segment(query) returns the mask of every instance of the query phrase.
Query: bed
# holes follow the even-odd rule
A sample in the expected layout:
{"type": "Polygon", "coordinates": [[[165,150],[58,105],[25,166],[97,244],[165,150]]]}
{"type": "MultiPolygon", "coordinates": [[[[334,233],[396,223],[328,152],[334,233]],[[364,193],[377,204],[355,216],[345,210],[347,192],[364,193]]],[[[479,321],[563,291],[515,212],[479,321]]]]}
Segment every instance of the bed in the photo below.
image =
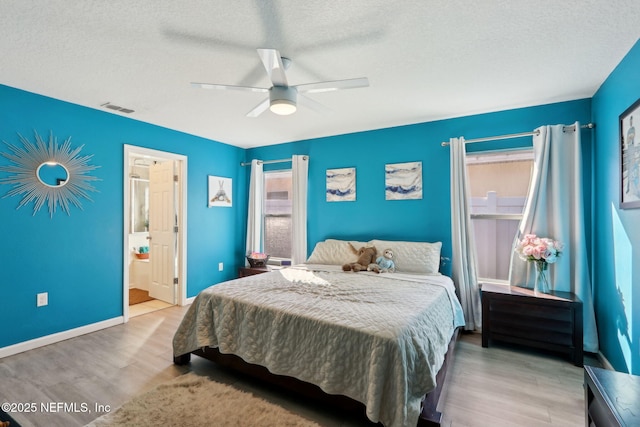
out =
{"type": "Polygon", "coordinates": [[[465,322],[451,279],[438,273],[440,245],[432,243],[400,242],[352,242],[354,246],[366,244],[395,249],[397,271],[393,273],[343,272],[338,264],[351,254],[346,241],[330,240],[318,243],[306,264],[246,277],[218,284],[201,291],[189,309],[174,336],[174,363],[187,363],[192,353],[307,394],[319,394],[338,402],[360,402],[370,420],[391,427],[439,424],[441,414],[435,409],[448,363],[445,356],[452,353],[458,329],[465,322]]]}

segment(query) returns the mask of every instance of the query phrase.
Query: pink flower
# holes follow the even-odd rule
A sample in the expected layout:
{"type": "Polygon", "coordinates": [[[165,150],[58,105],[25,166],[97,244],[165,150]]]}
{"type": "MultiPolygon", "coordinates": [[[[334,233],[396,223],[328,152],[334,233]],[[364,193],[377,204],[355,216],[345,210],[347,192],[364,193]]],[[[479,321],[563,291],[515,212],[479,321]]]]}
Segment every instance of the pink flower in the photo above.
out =
{"type": "Polygon", "coordinates": [[[538,244],[533,250],[533,255],[536,259],[540,259],[544,257],[543,256],[546,250],[546,246],[542,244],[538,244]]]}
{"type": "Polygon", "coordinates": [[[534,234],[525,234],[516,246],[515,251],[520,257],[522,259],[526,261],[542,261],[546,263],[552,263],[556,262],[562,248],[563,247],[561,243],[550,238],[540,238],[534,234]]]}

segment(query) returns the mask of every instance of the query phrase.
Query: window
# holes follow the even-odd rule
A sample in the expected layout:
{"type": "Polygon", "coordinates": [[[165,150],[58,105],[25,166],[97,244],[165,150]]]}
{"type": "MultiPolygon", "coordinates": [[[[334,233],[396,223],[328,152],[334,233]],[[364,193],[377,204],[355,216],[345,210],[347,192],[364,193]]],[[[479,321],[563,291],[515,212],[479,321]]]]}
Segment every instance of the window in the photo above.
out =
{"type": "Polygon", "coordinates": [[[467,171],[469,179],[471,219],[474,227],[477,257],[477,273],[480,281],[506,281],[508,278],[512,247],[522,216],[531,177],[533,162],[533,149],[504,151],[489,153],[467,153],[467,171]]]}
{"type": "Polygon", "coordinates": [[[265,196],[264,205],[264,250],[273,260],[283,259],[290,260],[291,256],[292,208],[292,170],[264,172],[264,192],[265,196]]]}

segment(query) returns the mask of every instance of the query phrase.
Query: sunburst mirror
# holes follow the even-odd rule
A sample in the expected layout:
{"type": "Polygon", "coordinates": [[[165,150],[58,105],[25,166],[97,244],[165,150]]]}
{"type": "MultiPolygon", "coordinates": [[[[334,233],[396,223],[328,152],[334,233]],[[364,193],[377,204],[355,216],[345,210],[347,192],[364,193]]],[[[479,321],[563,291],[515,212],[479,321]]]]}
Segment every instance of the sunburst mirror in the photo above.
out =
{"type": "Polygon", "coordinates": [[[78,155],[83,147],[71,148],[71,137],[67,138],[60,146],[51,132],[48,143],[35,131],[35,143],[18,134],[22,147],[10,144],[4,141],[11,152],[1,154],[13,163],[7,166],[0,166],[0,170],[14,175],[0,178],[0,183],[14,186],[4,197],[23,195],[17,209],[33,201],[34,205],[34,216],[45,203],[52,218],[58,206],[69,215],[71,204],[82,209],[81,199],[85,198],[91,201],[88,193],[98,191],[89,183],[99,179],[87,174],[99,167],[87,164],[93,155],[83,156],[78,155]]]}

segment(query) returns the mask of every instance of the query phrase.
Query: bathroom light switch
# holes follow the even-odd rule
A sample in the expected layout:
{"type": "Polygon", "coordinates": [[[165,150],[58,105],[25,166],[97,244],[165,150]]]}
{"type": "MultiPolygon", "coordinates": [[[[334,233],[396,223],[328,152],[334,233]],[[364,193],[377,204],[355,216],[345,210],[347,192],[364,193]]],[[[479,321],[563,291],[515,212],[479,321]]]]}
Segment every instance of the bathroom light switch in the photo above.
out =
{"type": "Polygon", "coordinates": [[[222,262],[220,262],[218,266],[219,271],[223,271],[223,269],[224,267],[222,262]]]}

